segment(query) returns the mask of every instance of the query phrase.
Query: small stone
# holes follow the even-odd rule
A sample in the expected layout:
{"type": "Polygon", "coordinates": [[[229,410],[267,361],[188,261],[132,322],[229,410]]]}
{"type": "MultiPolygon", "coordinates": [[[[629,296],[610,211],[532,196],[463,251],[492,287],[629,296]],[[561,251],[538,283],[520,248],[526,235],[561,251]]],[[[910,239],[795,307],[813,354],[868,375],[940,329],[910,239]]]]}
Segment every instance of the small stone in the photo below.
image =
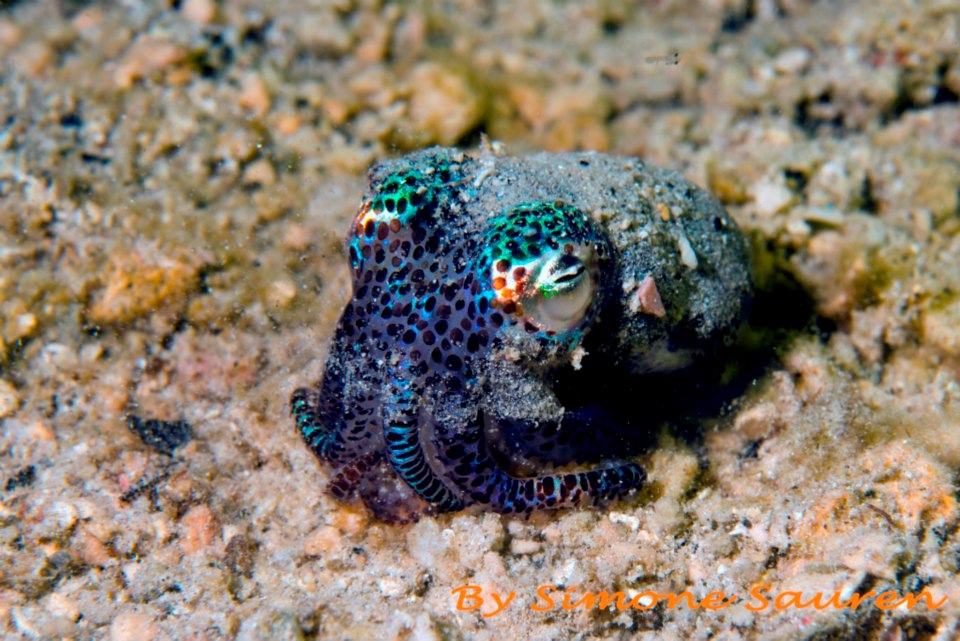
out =
{"type": "Polygon", "coordinates": [[[192,554],[200,552],[211,546],[219,537],[221,529],[219,521],[209,507],[203,503],[190,509],[182,518],[180,524],[182,533],[180,544],[185,553],[192,554]]]}
{"type": "Polygon", "coordinates": [[[799,242],[809,238],[812,232],[810,225],[802,219],[794,217],[791,217],[786,223],[785,230],[788,234],[799,242]]]}
{"type": "Polygon", "coordinates": [[[656,208],[658,212],[659,217],[662,222],[667,222],[670,220],[671,214],[669,207],[663,203],[657,203],[656,208]]]}
{"type": "MultiPolygon", "coordinates": [[[[289,203],[279,194],[277,190],[269,189],[261,189],[255,191],[252,195],[251,201],[256,211],[258,223],[268,223],[277,220],[289,211],[288,207],[289,203]]],[[[265,184],[260,182],[251,184],[261,185],[265,184]]]]}
{"type": "Polygon", "coordinates": [[[50,424],[39,419],[32,421],[29,425],[28,432],[32,438],[34,438],[39,441],[52,442],[56,440],[56,433],[50,424]]]}
{"type": "Polygon", "coordinates": [[[81,613],[77,603],[72,599],[58,592],[54,592],[47,598],[47,608],[52,614],[70,621],[77,621],[81,613]]]}
{"type": "Polygon", "coordinates": [[[242,534],[238,534],[231,537],[227,543],[224,562],[230,570],[236,573],[242,574],[248,577],[252,576],[256,558],[256,554],[259,547],[258,542],[242,534]]]}
{"type": "Polygon", "coordinates": [[[299,117],[295,115],[282,115],[276,118],[275,126],[278,132],[283,135],[290,135],[295,133],[299,130],[303,123],[299,117]]]}
{"type": "Polygon", "coordinates": [[[778,413],[776,406],[771,403],[762,403],[758,405],[740,413],[735,420],[734,428],[743,433],[749,440],[756,440],[767,437],[776,428],[778,413]]]}
{"type": "Polygon", "coordinates": [[[91,364],[100,359],[104,352],[103,344],[97,343],[89,343],[81,347],[79,354],[80,361],[85,364],[91,364]]]}
{"type": "Polygon", "coordinates": [[[300,224],[293,223],[287,226],[283,235],[283,244],[288,248],[295,251],[305,251],[315,239],[309,228],[300,224]]]}
{"type": "Polygon", "coordinates": [[[165,256],[150,257],[135,253],[115,255],[109,272],[106,277],[106,287],[96,298],[88,313],[88,320],[97,323],[116,323],[128,321],[140,316],[154,313],[159,309],[179,303],[193,288],[197,266],[188,262],[165,256]]]}
{"type": "Polygon", "coordinates": [[[354,34],[352,30],[346,27],[336,14],[332,3],[322,3],[316,10],[299,12],[291,25],[293,39],[299,46],[314,50],[314,52],[322,57],[331,56],[339,56],[347,53],[354,44],[354,34]]]}
{"type": "Polygon", "coordinates": [[[139,417],[131,415],[127,417],[127,425],[130,430],[137,434],[146,445],[164,454],[171,455],[179,447],[192,438],[192,427],[187,421],[165,421],[157,419],[144,420],[139,417]]]}
{"type": "Polygon", "coordinates": [[[354,50],[354,55],[359,62],[366,64],[382,62],[386,55],[392,34],[392,25],[389,20],[379,19],[367,25],[366,34],[362,41],[357,44],[354,50]]]}
{"type": "Polygon", "coordinates": [[[347,534],[356,535],[364,531],[368,523],[368,518],[366,513],[354,510],[344,507],[331,513],[330,518],[331,524],[347,534]]]}
{"type": "Polygon", "coordinates": [[[542,544],[538,541],[527,539],[513,539],[510,543],[510,552],[515,555],[525,555],[534,554],[540,552],[542,548],[542,544]]]}
{"type": "Polygon", "coordinates": [[[7,381],[0,379],[0,418],[6,418],[12,415],[19,409],[20,403],[20,397],[14,385],[7,381]]]}
{"type": "Polygon", "coordinates": [[[242,83],[240,95],[238,97],[238,102],[241,107],[253,112],[257,115],[261,116],[268,112],[271,106],[271,99],[266,85],[262,77],[256,74],[250,74],[245,77],[242,83]]]}
{"type": "Polygon", "coordinates": [[[653,278],[648,275],[639,285],[634,296],[630,302],[630,307],[631,311],[652,315],[658,318],[663,318],[667,314],[653,278]]]}
{"type": "Polygon", "coordinates": [[[618,512],[609,512],[608,517],[611,522],[629,527],[631,531],[636,532],[639,530],[641,524],[639,518],[629,514],[618,512]]]}
{"type": "Polygon", "coordinates": [[[604,119],[596,114],[588,113],[570,113],[552,122],[547,131],[544,138],[544,146],[548,149],[554,151],[561,151],[573,148],[593,149],[601,152],[610,148],[610,135],[604,119]]]}
{"type": "Polygon", "coordinates": [[[8,478],[4,487],[6,492],[10,492],[19,488],[31,486],[36,478],[36,468],[31,464],[19,469],[19,470],[8,478]]]}
{"type": "Polygon", "coordinates": [[[55,51],[45,42],[39,41],[32,42],[28,41],[13,53],[8,59],[22,72],[30,76],[35,77],[44,76],[56,59],[55,51]]]}
{"type": "Polygon", "coordinates": [[[14,340],[25,338],[33,334],[37,327],[38,323],[36,316],[31,313],[26,313],[17,317],[12,331],[11,339],[14,340]]]}
{"type": "Polygon", "coordinates": [[[335,97],[331,97],[324,100],[322,104],[323,113],[326,117],[334,126],[338,126],[344,123],[353,111],[350,105],[344,100],[335,97]]]}
{"type": "Polygon", "coordinates": [[[680,252],[680,259],[684,266],[691,270],[697,269],[699,263],[695,252],[688,238],[681,232],[677,240],[678,248],[680,252]]]}
{"type": "Polygon", "coordinates": [[[181,12],[185,18],[198,25],[206,25],[212,22],[216,15],[217,6],[213,0],[184,0],[180,8],[181,12]]]}
{"type": "Polygon", "coordinates": [[[355,175],[363,171],[363,169],[369,165],[372,159],[371,152],[367,149],[349,145],[344,145],[328,153],[327,164],[330,168],[343,173],[355,175]]]}
{"type": "Polygon", "coordinates": [[[117,615],[110,627],[110,641],[150,641],[158,635],[158,630],[152,617],[144,613],[132,612],[127,612],[117,615]]]}
{"type": "Polygon", "coordinates": [[[810,61],[811,56],[811,52],[807,49],[803,47],[794,47],[783,52],[774,60],[773,65],[775,70],[783,74],[796,73],[804,69],[810,61]]]}
{"type": "Polygon", "coordinates": [[[4,19],[0,19],[0,46],[11,48],[19,43],[22,37],[22,29],[10,20],[4,19]]]}
{"type": "Polygon", "coordinates": [[[69,345],[62,343],[51,342],[45,344],[41,350],[41,362],[45,365],[50,366],[51,371],[68,372],[75,370],[79,364],[79,359],[76,349],[69,345]]]}
{"type": "Polygon", "coordinates": [[[413,70],[410,77],[411,95],[409,105],[409,114],[415,134],[414,139],[424,138],[423,144],[451,145],[476,126],[481,118],[480,97],[464,75],[442,65],[434,63],[422,63],[413,70]]]}
{"type": "Polygon", "coordinates": [[[924,340],[946,356],[951,357],[960,356],[960,303],[954,303],[941,310],[929,311],[924,315],[922,324],[924,340]]]}
{"type": "Polygon", "coordinates": [[[71,21],[71,25],[75,30],[82,35],[89,35],[102,25],[104,18],[103,11],[98,7],[88,7],[78,12],[71,21]]]}
{"type": "Polygon", "coordinates": [[[58,501],[53,504],[45,514],[47,522],[51,520],[56,524],[56,528],[61,531],[70,530],[76,523],[79,517],[78,509],[70,503],[63,501],[58,501]]]}
{"type": "Polygon", "coordinates": [[[842,227],[844,220],[843,212],[835,208],[829,207],[812,207],[801,211],[803,220],[820,225],[836,228],[842,227]]]}
{"type": "Polygon", "coordinates": [[[82,531],[76,544],[79,555],[85,564],[97,567],[104,567],[110,563],[112,559],[111,553],[106,545],[96,537],[84,530],[82,531]]]}
{"type": "Polygon", "coordinates": [[[141,35],[128,50],[123,59],[115,70],[113,75],[115,83],[119,89],[128,89],[138,80],[168,69],[186,58],[187,52],[179,45],[153,36],[141,35]]]}
{"type": "Polygon", "coordinates": [[[551,576],[549,582],[555,585],[573,586],[582,584],[586,578],[584,571],[576,558],[569,558],[560,565],[555,566],[555,570],[551,576]]]}
{"type": "Polygon", "coordinates": [[[750,191],[754,199],[757,211],[761,216],[770,217],[782,211],[790,205],[793,199],[793,193],[784,185],[768,180],[764,180],[753,185],[750,191]]]}
{"type": "Polygon", "coordinates": [[[327,525],[318,530],[308,538],[304,545],[304,552],[309,555],[314,556],[319,556],[325,553],[333,552],[342,549],[343,545],[343,540],[340,531],[335,527],[327,525]]]}
{"type": "Polygon", "coordinates": [[[421,613],[417,618],[411,633],[410,641],[440,641],[447,635],[441,635],[433,626],[429,615],[425,613],[421,613]]]}
{"type": "Polygon", "coordinates": [[[447,536],[450,530],[442,530],[434,520],[421,520],[409,530],[406,537],[407,545],[407,550],[412,559],[421,566],[429,570],[436,570],[439,566],[441,560],[448,550],[450,542],[447,536]]]}
{"type": "Polygon", "coordinates": [[[542,92],[526,83],[519,82],[507,86],[506,95],[523,120],[533,128],[543,127],[547,123],[546,108],[546,98],[542,92]]]}
{"type": "Polygon", "coordinates": [[[52,614],[48,608],[28,607],[14,607],[10,614],[10,619],[16,629],[23,634],[25,638],[74,638],[77,631],[73,622],[64,617],[52,614]]]}
{"type": "Polygon", "coordinates": [[[297,295],[297,285],[290,278],[284,277],[271,282],[267,294],[267,302],[274,307],[285,307],[290,304],[297,295]]]}
{"type": "Polygon", "coordinates": [[[270,186],[275,184],[277,179],[276,173],[272,163],[266,159],[260,159],[251,163],[244,169],[243,182],[246,185],[255,185],[270,186]]]}

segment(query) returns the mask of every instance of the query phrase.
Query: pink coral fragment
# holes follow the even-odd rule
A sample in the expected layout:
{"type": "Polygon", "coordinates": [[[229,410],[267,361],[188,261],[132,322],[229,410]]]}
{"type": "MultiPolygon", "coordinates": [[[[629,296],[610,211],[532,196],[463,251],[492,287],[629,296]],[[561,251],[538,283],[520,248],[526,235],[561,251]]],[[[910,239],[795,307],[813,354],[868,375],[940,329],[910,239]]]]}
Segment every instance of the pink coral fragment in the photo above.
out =
{"type": "Polygon", "coordinates": [[[639,310],[643,313],[662,318],[666,315],[666,311],[664,307],[659,293],[654,280],[651,276],[647,276],[640,284],[637,290],[637,300],[639,304],[639,310]]]}

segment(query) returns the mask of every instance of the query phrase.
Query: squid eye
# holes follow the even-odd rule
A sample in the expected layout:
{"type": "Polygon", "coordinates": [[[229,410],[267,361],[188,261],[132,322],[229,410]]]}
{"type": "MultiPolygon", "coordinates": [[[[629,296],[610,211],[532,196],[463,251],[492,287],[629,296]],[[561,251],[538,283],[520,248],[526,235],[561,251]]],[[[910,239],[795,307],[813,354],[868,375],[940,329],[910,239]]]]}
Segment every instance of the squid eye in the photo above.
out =
{"type": "Polygon", "coordinates": [[[562,288],[569,284],[574,282],[586,272],[586,267],[582,261],[578,257],[570,255],[563,255],[557,262],[556,268],[552,275],[552,282],[555,287],[562,288]]]}
{"type": "Polygon", "coordinates": [[[583,321],[594,299],[596,286],[592,271],[584,260],[587,256],[582,257],[570,254],[548,258],[536,279],[535,295],[524,305],[532,319],[544,329],[559,332],[565,331],[575,327],[583,321]]]}

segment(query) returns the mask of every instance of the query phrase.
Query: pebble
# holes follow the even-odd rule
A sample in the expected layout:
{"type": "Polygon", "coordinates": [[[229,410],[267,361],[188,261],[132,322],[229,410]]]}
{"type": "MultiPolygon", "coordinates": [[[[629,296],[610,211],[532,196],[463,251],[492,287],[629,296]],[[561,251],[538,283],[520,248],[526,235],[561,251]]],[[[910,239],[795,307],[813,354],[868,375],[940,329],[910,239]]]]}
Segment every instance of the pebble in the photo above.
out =
{"type": "MultiPolygon", "coordinates": [[[[684,266],[691,270],[697,269],[699,263],[695,252],[688,238],[681,233],[677,238],[677,242],[680,253],[680,259],[684,266]]],[[[657,294],[657,298],[659,298],[659,294],[657,294]]]]}
{"type": "Polygon", "coordinates": [[[261,76],[257,74],[249,74],[244,79],[241,86],[241,91],[238,97],[238,104],[243,108],[250,111],[259,116],[266,114],[270,110],[271,104],[271,98],[265,82],[261,76]]]}
{"type": "Polygon", "coordinates": [[[195,554],[206,549],[219,539],[221,528],[219,521],[210,508],[203,503],[192,508],[182,517],[180,524],[182,536],[179,544],[186,554],[195,554]]]}
{"type": "Polygon", "coordinates": [[[315,239],[310,228],[304,225],[295,223],[287,226],[283,234],[283,243],[288,249],[296,251],[303,251],[307,249],[315,239]]]}
{"type": "Polygon", "coordinates": [[[106,286],[89,309],[88,319],[96,323],[117,323],[129,321],[137,317],[155,312],[167,305],[176,303],[192,289],[197,267],[189,262],[166,256],[147,257],[137,253],[115,254],[106,280],[106,286]]]}
{"type": "Polygon", "coordinates": [[[248,164],[244,170],[242,181],[246,185],[253,185],[270,186],[275,184],[277,179],[276,172],[271,162],[266,159],[260,159],[248,164]]]}
{"type": "Polygon", "coordinates": [[[796,73],[804,69],[810,61],[811,57],[811,52],[804,47],[794,47],[783,52],[775,58],[773,65],[776,70],[781,73],[796,73]]]}
{"type": "Polygon", "coordinates": [[[118,615],[113,621],[110,627],[110,641],[150,641],[156,637],[158,632],[153,618],[145,613],[131,612],[126,612],[118,615]]]}
{"type": "Polygon", "coordinates": [[[168,455],[172,455],[175,450],[189,441],[193,434],[192,426],[184,420],[170,421],[155,419],[144,419],[130,414],[127,418],[127,425],[130,430],[139,436],[142,441],[151,448],[168,455]]]}
{"type": "Polygon", "coordinates": [[[608,514],[609,520],[614,523],[625,525],[630,528],[631,531],[636,532],[639,530],[640,524],[640,520],[635,516],[629,514],[618,512],[612,512],[608,514]]]}
{"type": "Polygon", "coordinates": [[[66,620],[75,622],[80,618],[81,612],[75,600],[68,597],[58,592],[53,592],[47,599],[47,607],[51,613],[66,620]]]}
{"type": "Polygon", "coordinates": [[[85,564],[97,567],[103,567],[109,564],[112,558],[110,551],[97,537],[86,531],[82,531],[77,542],[77,549],[81,558],[85,564]]]}
{"type": "Polygon", "coordinates": [[[810,207],[802,211],[803,220],[810,222],[839,229],[843,224],[844,220],[844,214],[840,210],[830,207],[810,207]]]}
{"type": "MultiPolygon", "coordinates": [[[[639,311],[643,313],[652,315],[658,318],[662,318],[667,314],[653,277],[647,276],[640,284],[637,289],[636,294],[631,301],[631,311],[639,311]]],[[[695,266],[696,260],[694,253],[693,260],[695,266]]],[[[689,248],[689,242],[685,245],[689,248]]]]}
{"type": "Polygon", "coordinates": [[[956,302],[940,310],[927,312],[924,316],[922,325],[925,339],[945,356],[953,358],[960,356],[960,302],[956,302]]]}
{"type": "Polygon", "coordinates": [[[186,50],[176,44],[166,40],[147,35],[141,35],[132,45],[113,74],[114,82],[119,89],[128,89],[138,80],[165,70],[182,61],[187,55],[186,50]]]}
{"type": "Polygon", "coordinates": [[[17,45],[20,41],[22,37],[22,30],[14,23],[6,19],[0,19],[0,46],[7,47],[12,47],[17,45]]]}
{"type": "Polygon", "coordinates": [[[444,145],[453,145],[465,134],[477,125],[482,114],[478,95],[465,76],[439,64],[433,63],[421,63],[411,73],[410,80],[411,94],[409,104],[409,115],[413,129],[422,132],[428,138],[423,142],[444,145]]]}
{"type": "Polygon", "coordinates": [[[33,334],[37,327],[38,323],[36,316],[31,313],[25,313],[17,317],[13,326],[11,338],[14,340],[25,338],[33,334]]]}
{"type": "Polygon", "coordinates": [[[765,217],[771,217],[783,210],[793,201],[793,193],[784,185],[768,180],[763,180],[753,185],[751,191],[758,214],[765,217]]]}
{"type": "Polygon", "coordinates": [[[442,635],[433,627],[430,616],[425,613],[421,613],[417,618],[414,626],[411,632],[411,641],[440,641],[447,636],[442,635]]]}
{"type": "Polygon", "coordinates": [[[341,533],[335,526],[323,526],[308,538],[304,545],[304,552],[309,555],[314,556],[320,556],[326,553],[334,552],[343,548],[343,539],[341,533]]]}
{"type": "Polygon", "coordinates": [[[295,115],[287,114],[276,116],[275,125],[276,129],[281,135],[288,136],[297,132],[303,124],[301,118],[295,115]]]}
{"type": "Polygon", "coordinates": [[[20,397],[15,387],[8,381],[0,379],[0,418],[6,418],[12,415],[19,409],[20,403],[20,397]]]}
{"type": "Polygon", "coordinates": [[[40,608],[29,607],[14,607],[11,611],[11,620],[17,630],[30,638],[72,638],[77,632],[73,622],[61,616],[54,616],[40,608]]]}
{"type": "Polygon", "coordinates": [[[515,555],[525,555],[534,554],[540,552],[542,548],[542,544],[538,541],[527,539],[513,539],[510,543],[510,552],[515,555]]]}
{"type": "Polygon", "coordinates": [[[407,550],[411,558],[426,569],[433,570],[439,567],[440,560],[447,551],[449,547],[448,539],[444,536],[444,532],[434,520],[422,520],[412,526],[406,537],[407,550]]]}
{"type": "Polygon", "coordinates": [[[743,433],[749,440],[757,440],[766,437],[774,430],[777,423],[778,411],[775,405],[771,403],[762,403],[742,412],[735,418],[734,428],[743,433]]]}
{"type": "Polygon", "coordinates": [[[281,308],[288,306],[294,299],[297,293],[296,284],[289,277],[281,277],[270,284],[267,293],[267,301],[272,307],[281,308]]]}
{"type": "Polygon", "coordinates": [[[355,511],[348,508],[341,508],[331,512],[330,519],[331,524],[347,534],[356,535],[364,531],[369,521],[368,516],[366,512],[355,511]]]}
{"type": "Polygon", "coordinates": [[[180,10],[184,17],[195,24],[202,25],[206,25],[212,22],[216,15],[217,7],[214,0],[185,0],[181,5],[180,10]]]}

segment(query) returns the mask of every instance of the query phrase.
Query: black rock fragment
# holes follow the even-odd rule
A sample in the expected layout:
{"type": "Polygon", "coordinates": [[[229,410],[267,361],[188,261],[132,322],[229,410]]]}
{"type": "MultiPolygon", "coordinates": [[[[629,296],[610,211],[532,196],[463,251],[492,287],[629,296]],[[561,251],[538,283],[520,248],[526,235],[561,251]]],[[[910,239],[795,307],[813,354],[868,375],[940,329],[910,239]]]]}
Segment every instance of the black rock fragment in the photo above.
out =
{"type": "Polygon", "coordinates": [[[168,421],[157,419],[144,419],[130,414],[127,418],[127,425],[129,429],[138,435],[145,444],[163,454],[170,455],[179,447],[189,441],[192,436],[192,426],[187,422],[182,420],[176,421],[168,421]]]}
{"type": "Polygon", "coordinates": [[[7,480],[5,487],[5,491],[9,492],[20,487],[25,487],[31,485],[34,481],[36,477],[36,470],[33,465],[29,465],[20,469],[7,480]]]}

